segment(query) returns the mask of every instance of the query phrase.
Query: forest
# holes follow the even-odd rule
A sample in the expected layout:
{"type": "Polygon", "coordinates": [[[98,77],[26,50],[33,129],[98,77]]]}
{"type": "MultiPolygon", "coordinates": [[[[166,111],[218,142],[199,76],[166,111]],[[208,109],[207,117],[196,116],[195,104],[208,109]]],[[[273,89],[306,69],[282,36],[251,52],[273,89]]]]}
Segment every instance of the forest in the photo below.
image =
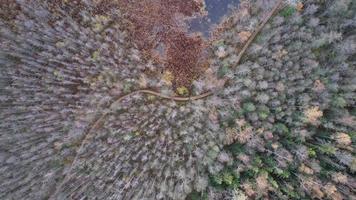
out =
{"type": "Polygon", "coordinates": [[[142,0],[0,0],[0,199],[9,200],[75,199],[82,200],[100,199],[125,200],[297,200],[317,199],[340,200],[356,200],[356,0],[215,0],[142,0]],[[217,21],[218,10],[228,12],[217,21]],[[229,9],[216,1],[233,3],[229,9]]]}

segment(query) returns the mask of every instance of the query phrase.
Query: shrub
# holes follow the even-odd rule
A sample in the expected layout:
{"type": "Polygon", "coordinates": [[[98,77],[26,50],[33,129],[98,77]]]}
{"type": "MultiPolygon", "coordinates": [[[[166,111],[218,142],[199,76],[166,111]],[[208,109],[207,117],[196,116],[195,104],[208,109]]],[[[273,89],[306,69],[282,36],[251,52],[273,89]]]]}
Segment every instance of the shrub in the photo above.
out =
{"type": "Polygon", "coordinates": [[[345,99],[341,97],[334,97],[332,103],[332,105],[336,107],[337,108],[345,108],[347,105],[347,103],[345,99]]]}
{"type": "Polygon", "coordinates": [[[296,11],[296,8],[292,6],[287,6],[287,7],[283,9],[280,13],[280,15],[286,18],[288,18],[293,15],[296,11]]]}
{"type": "Polygon", "coordinates": [[[253,103],[249,102],[243,104],[243,109],[245,113],[247,113],[254,112],[256,109],[255,105],[253,103]]]}

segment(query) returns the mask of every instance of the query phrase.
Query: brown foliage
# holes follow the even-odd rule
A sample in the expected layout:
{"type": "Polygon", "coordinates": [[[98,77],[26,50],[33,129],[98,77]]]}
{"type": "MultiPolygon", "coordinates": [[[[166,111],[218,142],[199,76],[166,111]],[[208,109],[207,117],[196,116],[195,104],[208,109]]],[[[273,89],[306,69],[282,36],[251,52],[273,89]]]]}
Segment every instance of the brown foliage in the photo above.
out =
{"type": "Polygon", "coordinates": [[[173,85],[177,87],[182,86],[190,87],[191,81],[202,71],[207,62],[201,62],[203,54],[203,49],[205,45],[205,41],[198,35],[189,35],[186,31],[184,19],[191,16],[196,13],[199,13],[203,5],[201,1],[181,0],[148,0],[144,1],[138,0],[121,0],[119,3],[121,10],[124,11],[131,24],[131,35],[132,39],[143,52],[147,56],[153,57],[156,60],[163,62],[168,69],[173,73],[174,77],[173,85]],[[156,54],[158,50],[160,54],[156,54]]]}

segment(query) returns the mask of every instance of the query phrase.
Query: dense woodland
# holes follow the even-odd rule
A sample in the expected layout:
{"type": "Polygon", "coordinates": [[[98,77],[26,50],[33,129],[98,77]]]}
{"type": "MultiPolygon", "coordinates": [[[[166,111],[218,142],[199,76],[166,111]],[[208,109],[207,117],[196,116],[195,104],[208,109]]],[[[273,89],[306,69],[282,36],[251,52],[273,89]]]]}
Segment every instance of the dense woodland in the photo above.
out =
{"type": "MultiPolygon", "coordinates": [[[[117,1],[83,0],[78,1],[60,0],[1,0],[0,5],[0,199],[185,199],[189,200],[298,199],[356,199],[356,157],[355,153],[356,133],[356,4],[355,0],[318,0],[284,1],[260,31],[260,25],[277,5],[278,0],[242,0],[236,11],[225,19],[215,36],[204,49],[208,52],[204,69],[195,71],[188,84],[180,85],[175,71],[140,49],[131,28],[135,26],[117,1]],[[204,97],[192,98],[208,92],[204,97]],[[246,45],[246,53],[240,54],[246,45]]],[[[182,59],[177,67],[185,63],[182,59]]]]}

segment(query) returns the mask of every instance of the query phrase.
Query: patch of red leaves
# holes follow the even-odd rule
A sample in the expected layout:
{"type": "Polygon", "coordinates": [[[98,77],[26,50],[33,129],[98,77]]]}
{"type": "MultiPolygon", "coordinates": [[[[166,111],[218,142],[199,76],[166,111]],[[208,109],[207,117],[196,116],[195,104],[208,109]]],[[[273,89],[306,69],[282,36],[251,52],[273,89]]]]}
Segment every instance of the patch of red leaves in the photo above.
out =
{"type": "Polygon", "coordinates": [[[172,72],[175,78],[174,83],[175,87],[184,86],[189,87],[194,78],[198,76],[206,64],[201,62],[203,54],[203,50],[206,42],[198,35],[190,35],[186,32],[187,28],[184,19],[199,13],[203,5],[202,1],[186,0],[118,0],[119,7],[126,15],[131,24],[131,36],[133,40],[146,55],[153,57],[157,56],[157,48],[160,48],[160,53],[164,55],[159,59],[164,63],[166,68],[172,72]]]}
{"type": "Polygon", "coordinates": [[[192,80],[200,73],[201,73],[204,67],[204,64],[199,62],[201,60],[203,47],[204,47],[204,42],[202,38],[198,36],[187,36],[186,33],[177,31],[170,37],[168,42],[167,53],[168,57],[166,63],[166,67],[172,72],[175,77],[175,81],[177,86],[181,86],[183,85],[187,87],[190,85],[192,80]]]}

